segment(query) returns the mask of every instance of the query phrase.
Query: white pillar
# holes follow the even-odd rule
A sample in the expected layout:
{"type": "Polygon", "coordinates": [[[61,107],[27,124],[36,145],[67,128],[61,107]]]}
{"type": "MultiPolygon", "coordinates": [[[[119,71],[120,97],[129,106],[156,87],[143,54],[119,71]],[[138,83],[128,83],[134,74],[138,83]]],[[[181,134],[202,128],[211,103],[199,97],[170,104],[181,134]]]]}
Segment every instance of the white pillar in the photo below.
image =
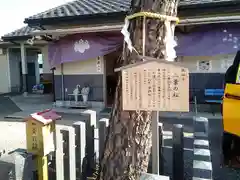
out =
{"type": "Polygon", "coordinates": [[[10,61],[9,52],[9,48],[7,48],[6,57],[7,55],[8,67],[8,72],[7,70],[8,74],[8,92],[11,92],[12,91],[11,86],[12,88],[11,82],[11,77],[12,79],[11,75],[12,77],[11,72],[11,68],[10,64],[11,66],[10,61]]]}
{"type": "Polygon", "coordinates": [[[26,49],[23,42],[22,44],[21,42],[21,62],[22,74],[23,82],[22,80],[23,84],[23,90],[24,96],[27,96],[27,73],[28,75],[27,71],[28,73],[27,68],[27,64],[26,53],[26,49]]]}
{"type": "Polygon", "coordinates": [[[41,50],[43,62],[43,73],[51,73],[51,69],[50,71],[51,68],[49,63],[48,54],[48,45],[47,45],[43,47],[42,46],[41,50]]]}

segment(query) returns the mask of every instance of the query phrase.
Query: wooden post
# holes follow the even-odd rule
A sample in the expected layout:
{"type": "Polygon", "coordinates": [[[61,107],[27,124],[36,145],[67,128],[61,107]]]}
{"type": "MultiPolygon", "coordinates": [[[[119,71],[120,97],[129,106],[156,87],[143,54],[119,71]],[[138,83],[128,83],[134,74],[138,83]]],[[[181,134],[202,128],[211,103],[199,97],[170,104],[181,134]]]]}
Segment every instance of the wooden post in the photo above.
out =
{"type": "Polygon", "coordinates": [[[66,130],[60,130],[61,134],[62,132],[63,142],[63,160],[64,166],[63,164],[64,168],[64,179],[70,179],[70,175],[69,162],[69,132],[66,130]]]}
{"type": "Polygon", "coordinates": [[[94,136],[94,131],[95,129],[93,125],[91,125],[91,121],[92,120],[88,119],[86,121],[86,152],[87,168],[87,177],[91,177],[92,173],[93,174],[94,163],[95,151],[94,153],[95,149],[94,136]]]}
{"type": "Polygon", "coordinates": [[[184,159],[183,155],[184,151],[183,132],[183,126],[179,124],[175,125],[174,124],[173,131],[173,180],[184,180],[184,159]]]}
{"type": "Polygon", "coordinates": [[[76,180],[76,170],[75,147],[75,131],[73,127],[68,127],[67,129],[61,130],[61,131],[63,135],[63,140],[64,146],[63,150],[64,154],[64,179],[75,180],[76,180]]]}
{"type": "Polygon", "coordinates": [[[56,179],[59,180],[64,180],[64,168],[63,151],[63,136],[61,132],[60,134],[60,129],[58,128],[56,128],[56,179]]]}
{"type": "Polygon", "coordinates": [[[162,148],[163,144],[163,126],[162,128],[163,124],[162,123],[158,123],[158,129],[159,145],[159,174],[163,174],[164,172],[164,162],[163,164],[164,160],[162,148]]]}
{"type": "Polygon", "coordinates": [[[50,110],[45,110],[45,111],[34,113],[25,119],[26,121],[26,128],[27,152],[33,154],[35,157],[38,174],[38,180],[48,180],[48,155],[55,150],[54,141],[54,133],[56,125],[55,121],[62,118],[54,112],[50,110]],[[46,118],[48,121],[48,123],[46,123],[46,118]],[[49,117],[51,117],[51,120],[49,120],[49,117]]]}
{"type": "MultiPolygon", "coordinates": [[[[96,127],[97,126],[96,121],[96,111],[91,110],[87,110],[83,112],[82,111],[82,115],[86,116],[85,124],[86,132],[86,137],[85,135],[86,141],[85,156],[83,160],[82,171],[82,179],[86,179],[88,177],[92,177],[95,167],[95,147],[99,146],[97,145],[99,144],[95,143],[95,139],[98,135],[98,133],[96,127]]],[[[97,143],[97,138],[96,141],[97,143]]]]}
{"type": "Polygon", "coordinates": [[[159,132],[158,128],[159,116],[159,112],[153,112],[152,119],[152,173],[157,174],[159,174],[159,134],[158,136],[159,132]]]}
{"type": "Polygon", "coordinates": [[[37,163],[38,175],[38,179],[41,180],[48,180],[48,161],[47,156],[37,156],[36,159],[37,163]]]}
{"type": "Polygon", "coordinates": [[[75,140],[75,129],[72,127],[68,127],[69,137],[69,144],[68,148],[69,154],[69,172],[70,174],[69,173],[70,179],[68,180],[76,180],[76,161],[75,140]]]}
{"type": "Polygon", "coordinates": [[[76,152],[76,174],[77,178],[81,178],[82,169],[83,159],[85,155],[86,141],[86,127],[84,122],[76,122],[78,123],[74,123],[75,132],[76,136],[75,138],[76,152]]]}
{"type": "Polygon", "coordinates": [[[105,118],[101,119],[99,121],[99,158],[100,160],[103,155],[105,142],[107,134],[107,129],[109,125],[109,119],[105,118]]]}

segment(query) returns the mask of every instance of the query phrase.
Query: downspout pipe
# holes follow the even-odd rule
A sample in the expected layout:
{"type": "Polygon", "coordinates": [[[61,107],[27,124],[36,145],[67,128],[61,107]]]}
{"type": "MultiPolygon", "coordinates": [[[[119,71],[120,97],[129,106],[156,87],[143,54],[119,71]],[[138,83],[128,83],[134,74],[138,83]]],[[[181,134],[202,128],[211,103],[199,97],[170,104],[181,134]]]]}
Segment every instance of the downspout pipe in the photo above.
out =
{"type": "Polygon", "coordinates": [[[54,71],[57,69],[55,67],[51,69],[52,73],[52,84],[53,98],[53,102],[55,106],[56,104],[56,100],[55,87],[55,78],[54,71]]]}
{"type": "Polygon", "coordinates": [[[61,82],[62,88],[61,86],[62,92],[62,101],[65,101],[65,89],[64,76],[64,72],[63,67],[64,67],[62,62],[61,67],[61,82]]]}

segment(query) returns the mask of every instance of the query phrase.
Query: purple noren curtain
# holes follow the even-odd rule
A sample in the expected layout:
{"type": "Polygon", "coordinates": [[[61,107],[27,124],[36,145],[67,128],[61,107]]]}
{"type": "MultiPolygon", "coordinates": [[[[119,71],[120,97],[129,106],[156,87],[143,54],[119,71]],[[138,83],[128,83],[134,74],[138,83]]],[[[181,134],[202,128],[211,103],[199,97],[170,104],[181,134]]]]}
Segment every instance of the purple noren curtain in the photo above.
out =
{"type": "Polygon", "coordinates": [[[123,42],[123,38],[121,34],[119,33],[110,33],[112,34],[106,33],[89,33],[87,34],[78,34],[67,36],[63,38],[56,42],[50,44],[49,47],[49,60],[51,67],[53,67],[62,63],[70,62],[79,61],[85,60],[98,57],[98,56],[102,56],[109,53],[114,51],[121,46],[123,42]]]}
{"type": "MultiPolygon", "coordinates": [[[[240,48],[240,36],[239,25],[235,23],[227,23],[223,24],[217,24],[205,25],[198,27],[194,28],[192,32],[188,33],[182,33],[176,32],[177,41],[178,45],[175,49],[178,56],[212,56],[216,55],[236,53],[240,48]]],[[[49,57],[50,65],[53,67],[59,64],[67,62],[81,61],[102,56],[114,51],[118,48],[123,45],[123,35],[119,32],[114,33],[97,33],[77,34],[64,37],[58,41],[49,45],[49,57]]]]}
{"type": "Polygon", "coordinates": [[[176,33],[177,38],[178,46],[175,48],[178,56],[212,56],[224,54],[228,54],[235,53],[239,50],[240,46],[240,32],[239,30],[240,26],[237,24],[230,23],[226,23],[224,24],[216,24],[206,25],[194,28],[192,32],[183,34],[179,33],[176,33]]]}

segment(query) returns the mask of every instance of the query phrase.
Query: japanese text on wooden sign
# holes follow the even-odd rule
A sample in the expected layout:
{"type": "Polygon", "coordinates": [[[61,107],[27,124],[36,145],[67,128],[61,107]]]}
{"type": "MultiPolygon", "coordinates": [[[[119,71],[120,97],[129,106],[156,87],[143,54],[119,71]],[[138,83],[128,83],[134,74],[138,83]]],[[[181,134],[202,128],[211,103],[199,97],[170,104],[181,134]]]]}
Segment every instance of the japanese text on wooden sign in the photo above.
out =
{"type": "Polygon", "coordinates": [[[34,123],[32,123],[32,147],[31,147],[33,151],[37,151],[39,149],[38,144],[38,140],[39,142],[38,137],[38,126],[34,123]]]}
{"type": "Polygon", "coordinates": [[[162,62],[157,62],[152,62],[141,64],[134,67],[128,68],[122,70],[122,83],[123,110],[139,110],[162,111],[185,112],[189,111],[189,73],[187,68],[180,67],[175,65],[162,62]]]}

